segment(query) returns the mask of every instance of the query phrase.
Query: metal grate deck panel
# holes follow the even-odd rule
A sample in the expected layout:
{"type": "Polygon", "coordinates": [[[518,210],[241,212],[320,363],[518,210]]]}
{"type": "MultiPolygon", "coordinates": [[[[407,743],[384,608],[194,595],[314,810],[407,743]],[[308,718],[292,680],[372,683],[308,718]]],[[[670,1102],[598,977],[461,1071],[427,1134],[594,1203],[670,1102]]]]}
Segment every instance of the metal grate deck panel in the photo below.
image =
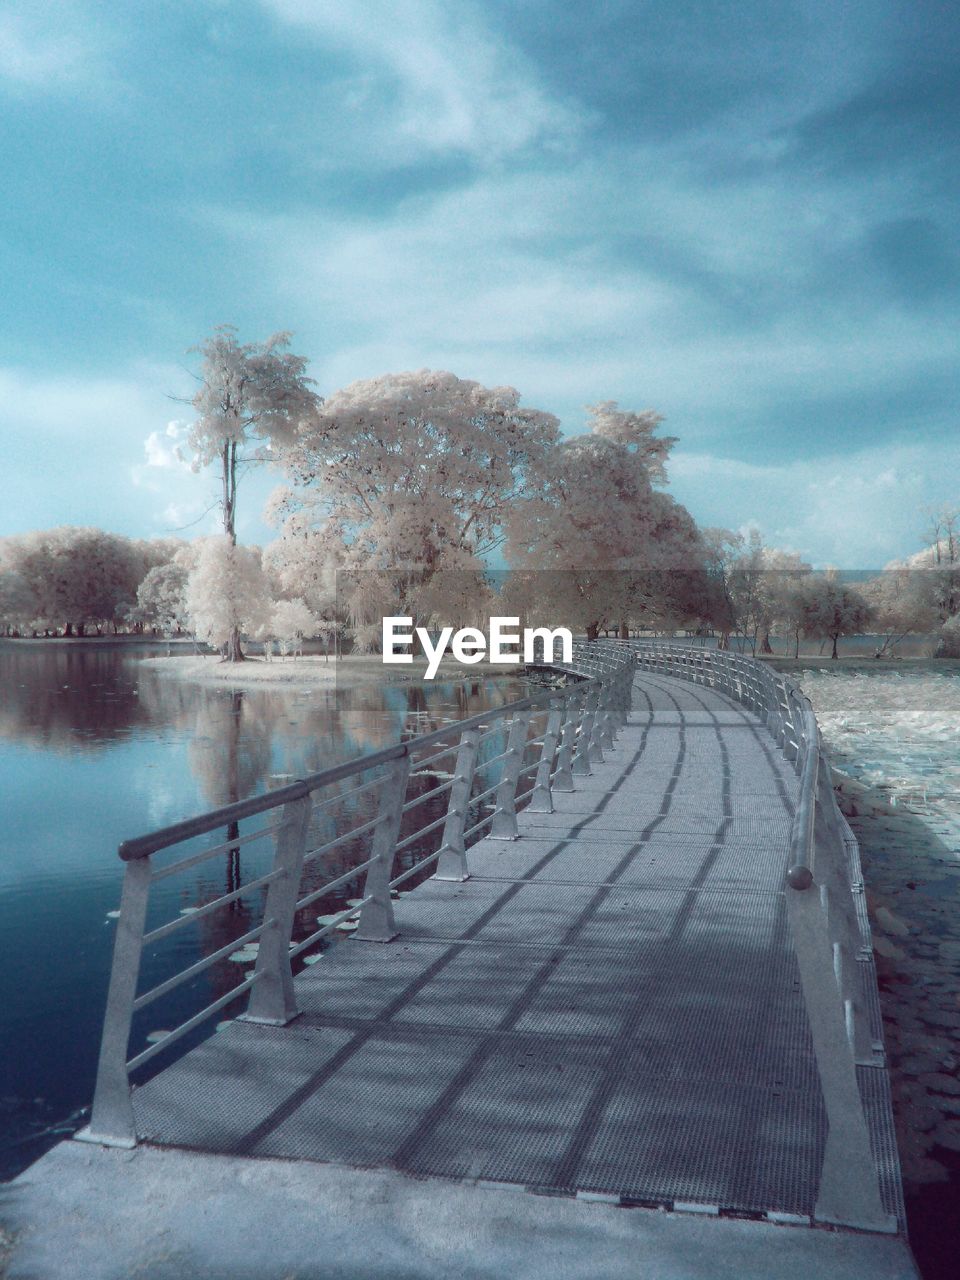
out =
{"type": "MultiPolygon", "coordinates": [[[[413,1174],[514,1183],[556,1193],[592,1192],[644,1201],[684,1201],[747,1212],[812,1213],[826,1124],[782,892],[797,779],[757,719],[709,689],[643,673],[631,723],[573,793],[555,793],[553,814],[520,813],[518,841],[483,840],[467,852],[472,878],[462,883],[429,880],[394,903],[400,937],[389,945],[342,941],[295,981],[303,1016],[284,1029],[233,1023],[134,1092],[140,1132],[154,1142],[207,1150],[403,1169],[413,1174]]],[[[886,1077],[879,1068],[861,1068],[860,1077],[887,1206],[904,1220],[886,1077]]],[[[876,1019],[874,966],[861,963],[867,1001],[876,1019]]]]}

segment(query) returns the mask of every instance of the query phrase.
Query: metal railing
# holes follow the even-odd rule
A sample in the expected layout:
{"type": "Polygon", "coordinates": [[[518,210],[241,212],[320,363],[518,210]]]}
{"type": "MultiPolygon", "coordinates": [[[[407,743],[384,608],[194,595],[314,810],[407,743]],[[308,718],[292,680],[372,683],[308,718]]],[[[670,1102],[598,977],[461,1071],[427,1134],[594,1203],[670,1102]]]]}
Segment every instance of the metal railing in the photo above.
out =
{"type": "Polygon", "coordinates": [[[105,1145],[131,1148],[138,1142],[129,1076],[249,992],[245,1021],[282,1027],[298,1014],[291,962],[339,928],[355,923],[354,939],[386,943],[398,934],[392,902],[401,885],[435,865],[434,878],[457,881],[469,876],[467,846],[484,836],[505,841],[518,837],[517,811],[552,812],[552,791],[570,791],[612,745],[630,710],[634,659],[632,651],[576,643],[571,665],[556,668],[577,677],[576,682],[527,697],[312,775],[268,793],[235,803],[120,844],[125,871],[90,1125],[76,1137],[105,1145]],[[152,886],[247,846],[255,850],[269,839],[274,849],[269,869],[244,884],[147,929],[152,886]],[[139,991],[144,954],[163,941],[257,895],[263,896],[260,922],[143,991],[139,991]],[[202,977],[220,963],[256,951],[254,972],[173,1027],[146,1037],[147,1046],[128,1057],[135,1015],[202,977]],[[341,891],[363,876],[361,895],[294,942],[295,923],[324,896],[341,891]],[[417,810],[447,794],[445,811],[424,822],[417,810]],[[199,850],[184,847],[214,833],[216,842],[199,850]],[[432,777],[434,785],[418,791],[410,779],[432,777]],[[304,891],[304,872],[321,878],[304,891]],[[432,836],[436,847],[420,857],[426,839],[432,836]],[[413,862],[397,873],[397,856],[413,862]]]}
{"type": "Polygon", "coordinates": [[[552,792],[572,790],[626,724],[635,669],[659,672],[718,690],[759,716],[799,776],[799,800],[792,825],[790,864],[784,889],[829,1128],[815,1211],[817,1221],[895,1231],[896,1220],[884,1212],[855,1068],[882,1064],[882,1045],[872,1040],[856,962],[869,959],[853,899],[864,890],[850,852],[852,836],[837,809],[812,707],[795,683],[753,658],[676,642],[603,641],[575,644],[572,664],[549,663],[551,669],[577,677],[576,683],[539,693],[299,780],[287,786],[126,842],[118,849],[126,869],[90,1126],[76,1136],[111,1146],[132,1147],[137,1141],[129,1075],[249,992],[246,1021],[283,1026],[298,1014],[291,962],[337,929],[355,921],[354,939],[386,943],[398,934],[392,901],[400,886],[435,864],[434,877],[459,881],[469,877],[468,848],[477,838],[516,839],[518,809],[550,813],[552,792]],[[239,847],[270,839],[275,843],[271,867],[254,880],[146,931],[151,885],[239,847]],[[259,890],[264,896],[261,922],[138,995],[143,949],[259,890]],[[128,1059],[134,1014],[205,972],[239,947],[259,943],[254,973],[128,1059]],[[361,895],[294,942],[294,922],[308,907],[363,875],[361,895]],[[315,868],[364,842],[363,856],[303,893],[305,869],[315,868]],[[153,862],[184,843],[226,829],[225,839],[161,866],[153,862]],[[417,826],[420,806],[447,794],[444,813],[417,826]],[[422,847],[433,834],[437,846],[397,873],[397,857],[422,847]],[[416,795],[410,779],[426,775],[445,780],[416,795]],[[239,826],[259,818],[267,824],[244,832],[239,826]],[[329,836],[311,845],[318,829],[329,836]]]}
{"type": "Polygon", "coordinates": [[[633,640],[606,643],[635,653],[638,669],[654,671],[710,687],[741,703],[761,719],[799,776],[799,797],[791,828],[789,865],[784,890],[803,994],[829,1127],[815,1210],[817,1221],[891,1232],[898,1230],[896,1217],[885,1212],[870,1142],[870,1131],[857,1079],[857,1066],[883,1066],[883,1042],[872,1040],[859,963],[871,961],[870,938],[861,929],[855,899],[865,891],[857,858],[850,856],[856,842],[837,806],[814,712],[808,699],[791,679],[752,657],[680,642],[633,640]]]}

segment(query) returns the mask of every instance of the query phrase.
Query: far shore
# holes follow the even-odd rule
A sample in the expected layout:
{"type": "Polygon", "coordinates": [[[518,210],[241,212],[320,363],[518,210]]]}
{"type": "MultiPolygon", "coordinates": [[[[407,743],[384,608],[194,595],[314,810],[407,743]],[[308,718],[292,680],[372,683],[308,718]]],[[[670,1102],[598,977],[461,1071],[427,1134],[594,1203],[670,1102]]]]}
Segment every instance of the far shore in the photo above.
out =
{"type": "MultiPolygon", "coordinates": [[[[235,687],[264,684],[315,687],[347,687],[371,684],[404,684],[425,683],[426,661],[420,660],[404,666],[383,664],[379,655],[347,655],[339,657],[310,654],[294,657],[265,659],[259,656],[248,656],[240,663],[226,663],[218,654],[200,655],[192,654],[144,658],[139,666],[157,671],[162,675],[197,683],[229,684],[235,687]]],[[[482,677],[517,677],[523,674],[523,666],[483,662],[467,667],[451,660],[443,660],[436,677],[430,683],[473,680],[482,677]]]]}

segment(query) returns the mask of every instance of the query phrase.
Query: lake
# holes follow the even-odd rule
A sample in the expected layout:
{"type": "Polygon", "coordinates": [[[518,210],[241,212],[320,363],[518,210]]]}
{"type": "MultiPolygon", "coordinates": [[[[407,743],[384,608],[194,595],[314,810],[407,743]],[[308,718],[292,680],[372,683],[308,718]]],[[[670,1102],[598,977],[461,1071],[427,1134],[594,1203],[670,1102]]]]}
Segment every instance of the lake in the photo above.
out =
{"type": "MultiPolygon", "coordinates": [[[[364,686],[320,689],[261,686],[244,691],[186,683],[143,666],[142,658],[166,652],[166,646],[0,642],[0,1011],[0,1177],[10,1177],[33,1160],[63,1132],[75,1130],[92,1095],[114,933],[123,867],[116,850],[120,841],[267,789],[435,728],[523,695],[516,681],[481,679],[453,684],[364,686]]],[[[155,895],[157,909],[176,916],[180,903],[223,893],[237,883],[226,855],[206,865],[190,886],[155,895]]],[[[206,929],[201,938],[180,937],[155,960],[155,974],[188,963],[223,940],[206,929]]],[[[239,884],[263,872],[265,856],[242,851],[239,884]]],[[[243,976],[225,962],[210,974],[211,991],[243,976]]],[[[243,902],[228,923],[237,937],[244,926],[243,902]]],[[[317,903],[320,912],[342,905],[347,889],[331,904],[317,903]]],[[[145,957],[144,980],[151,977],[151,957],[145,957]]],[[[175,999],[166,1012],[183,1012],[175,999]]]]}

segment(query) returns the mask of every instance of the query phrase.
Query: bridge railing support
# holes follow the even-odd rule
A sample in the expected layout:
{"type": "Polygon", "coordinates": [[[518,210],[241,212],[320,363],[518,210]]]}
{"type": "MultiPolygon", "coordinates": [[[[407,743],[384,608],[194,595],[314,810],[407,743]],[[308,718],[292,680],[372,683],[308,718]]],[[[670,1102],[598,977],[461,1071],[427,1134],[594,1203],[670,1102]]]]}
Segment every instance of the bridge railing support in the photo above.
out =
{"type": "Polygon", "coordinates": [[[857,1068],[882,1065],[882,1045],[872,1040],[857,965],[871,954],[858,922],[853,896],[863,889],[852,836],[837,809],[812,707],[799,688],[786,677],[743,655],[642,641],[635,643],[638,667],[713,685],[740,702],[764,720],[770,734],[799,776],[799,801],[791,834],[791,853],[785,888],[787,909],[829,1129],[814,1214],[816,1221],[882,1232],[897,1231],[896,1217],[886,1211],[870,1140],[870,1129],[858,1082],[857,1068]]]}
{"type": "Polygon", "coordinates": [[[553,790],[573,790],[575,774],[590,773],[590,758],[602,758],[602,746],[612,744],[614,698],[622,704],[634,664],[633,652],[613,653],[590,645],[576,645],[572,665],[556,669],[576,678],[573,683],[528,697],[299,780],[283,788],[227,806],[124,843],[118,851],[126,866],[91,1120],[79,1139],[121,1147],[134,1146],[137,1138],[130,1075],[250,992],[246,1021],[284,1026],[298,1015],[291,962],[343,924],[358,941],[386,943],[398,934],[393,899],[403,883],[434,868],[437,878],[462,880],[468,877],[467,843],[488,833],[495,839],[516,839],[518,807],[526,800],[535,812],[550,812],[553,790]],[[271,869],[252,880],[147,931],[152,884],[264,840],[275,844],[271,869]],[[262,920],[244,933],[138,995],[143,950],[244,898],[247,911],[262,901],[262,920]],[[242,963],[247,947],[256,964],[250,975],[170,1030],[148,1036],[146,1047],[128,1059],[137,1013],[230,958],[242,963]],[[295,921],[327,894],[346,890],[366,872],[361,897],[336,914],[318,917],[320,927],[294,943],[295,921]],[[304,868],[316,868],[336,852],[338,861],[319,887],[302,892],[304,868]],[[456,758],[448,780],[410,795],[412,775],[441,777],[436,764],[456,758]],[[444,814],[426,822],[417,816],[418,807],[449,792],[444,814]],[[507,729],[506,750],[499,755],[484,754],[484,746],[507,729]],[[420,857],[427,836],[443,828],[435,850],[420,857]],[[412,849],[413,863],[394,875],[396,858],[412,849]],[[332,819],[329,806],[346,804],[348,817],[332,819]],[[543,720],[542,737],[529,737],[534,716],[543,720]],[[493,796],[492,812],[478,818],[480,803],[493,796]],[[488,786],[485,771],[499,763],[499,776],[488,786]],[[334,834],[315,843],[332,825],[334,834]]]}

